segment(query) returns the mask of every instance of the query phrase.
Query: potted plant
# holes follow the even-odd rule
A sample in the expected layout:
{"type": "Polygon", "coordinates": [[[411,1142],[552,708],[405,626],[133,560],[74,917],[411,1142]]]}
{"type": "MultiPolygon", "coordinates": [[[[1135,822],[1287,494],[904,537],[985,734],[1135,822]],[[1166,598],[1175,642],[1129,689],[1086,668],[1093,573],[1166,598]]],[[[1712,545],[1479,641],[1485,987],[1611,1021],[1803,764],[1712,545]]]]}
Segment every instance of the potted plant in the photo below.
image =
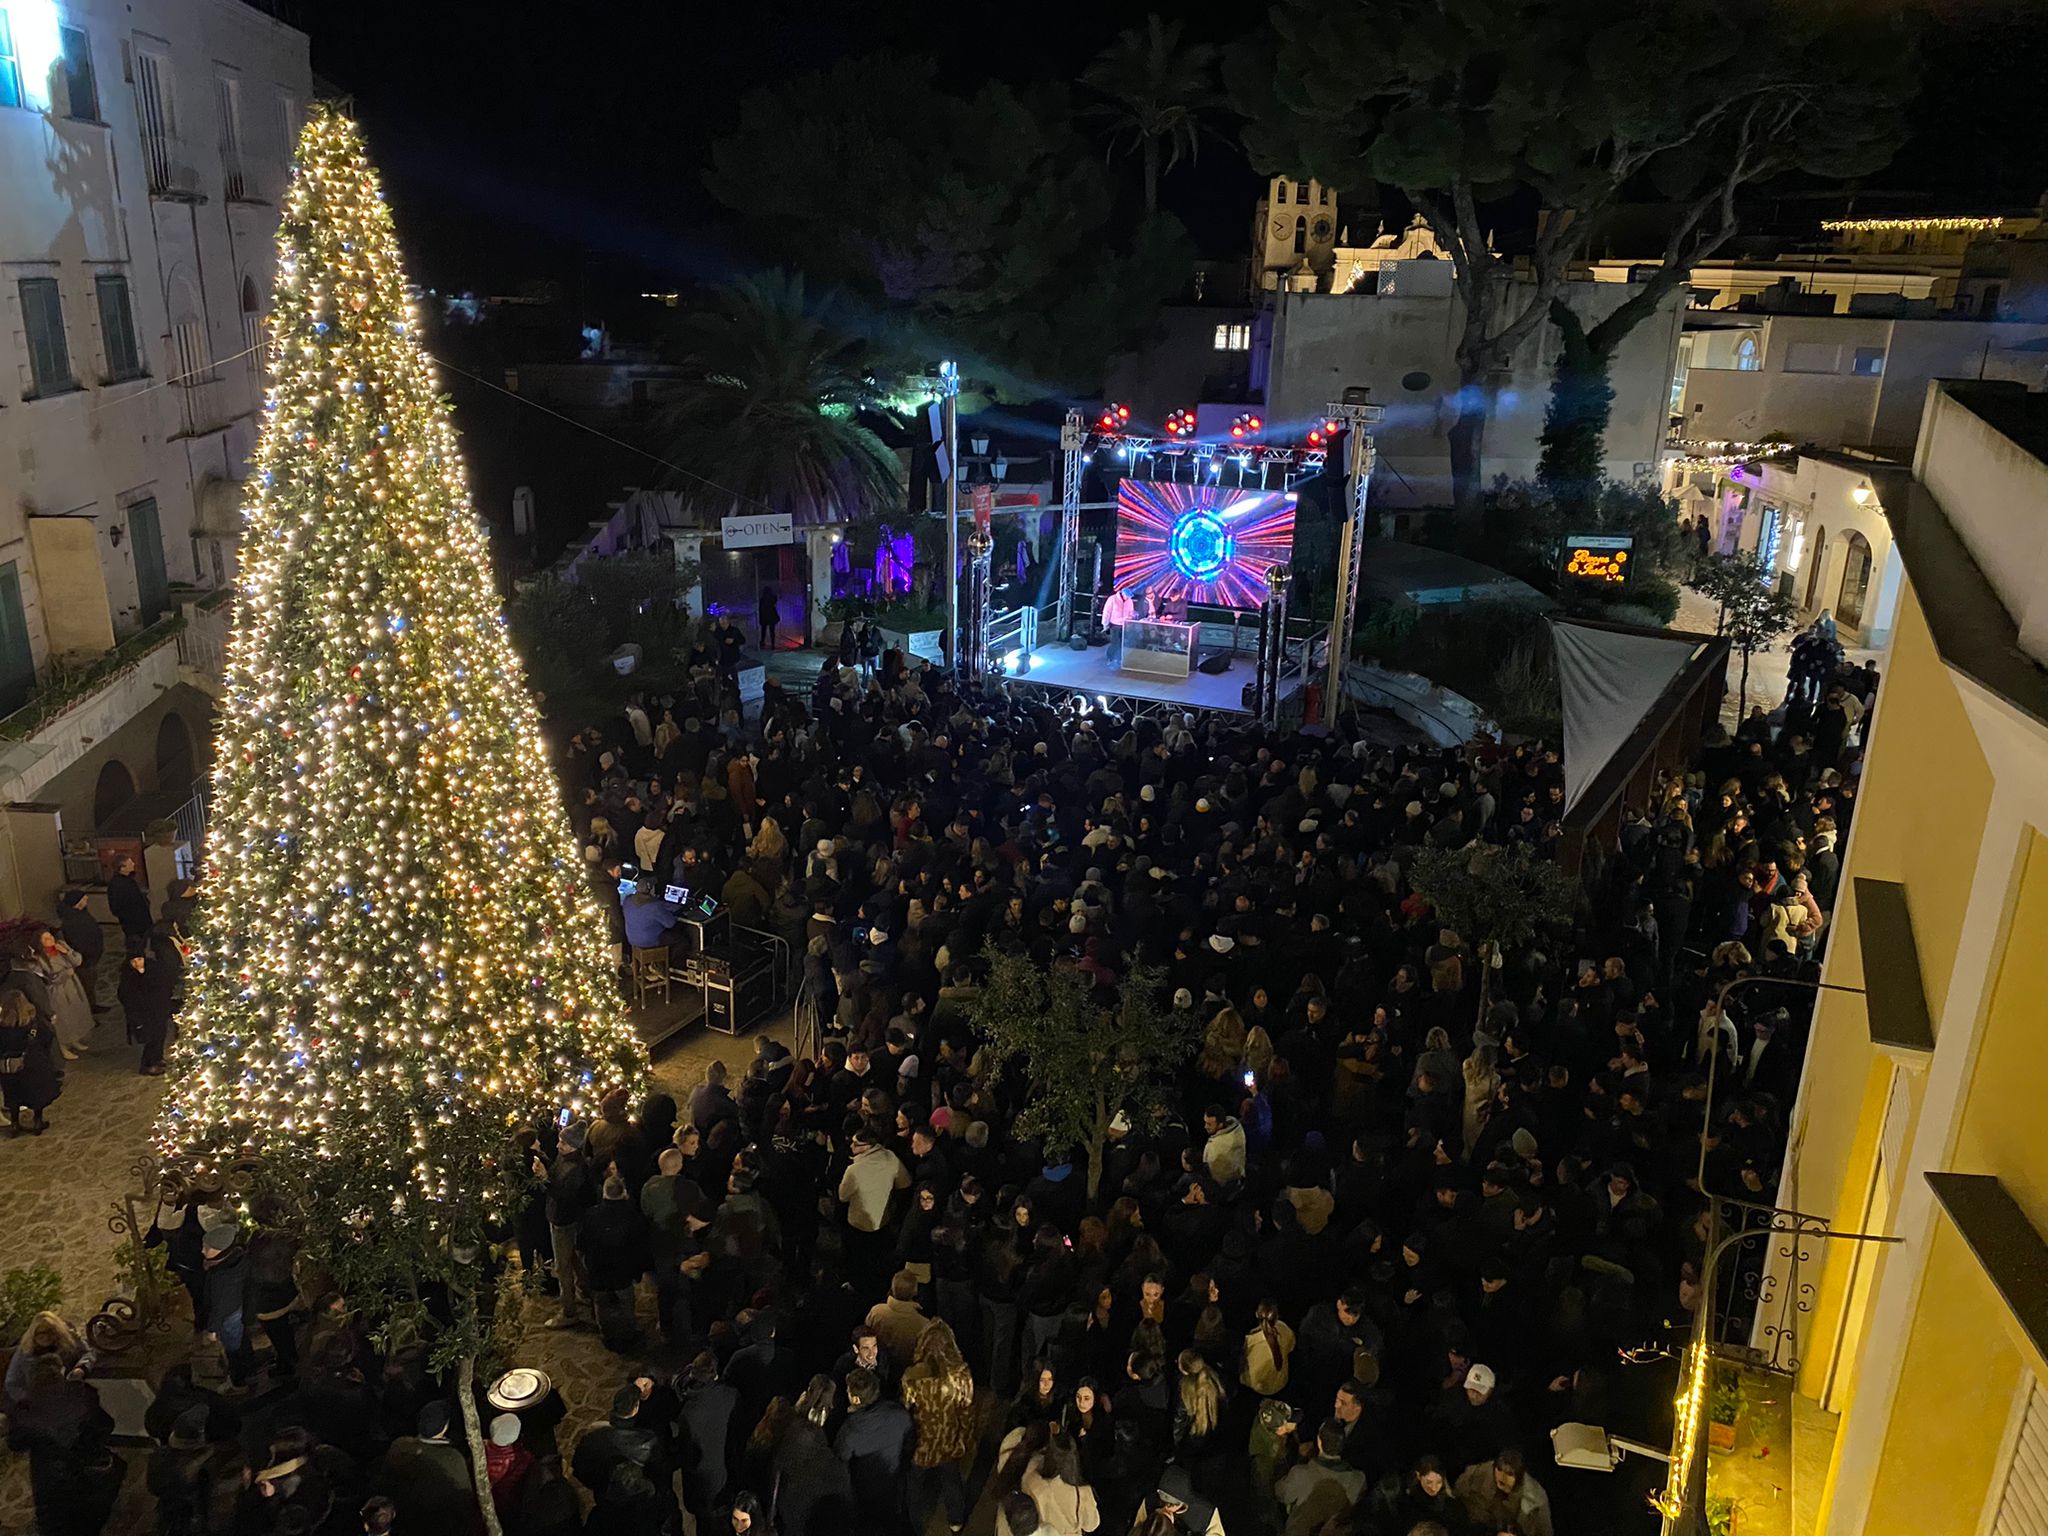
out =
{"type": "Polygon", "coordinates": [[[947,618],[944,607],[928,607],[912,597],[898,597],[878,606],[873,621],[882,635],[884,646],[898,646],[909,656],[916,656],[939,663],[944,657],[943,639],[947,618]]]}
{"type": "Polygon", "coordinates": [[[1735,1446],[1736,1426],[1741,1408],[1740,1376],[1735,1368],[1727,1366],[1714,1366],[1710,1376],[1706,1399],[1709,1446],[1714,1449],[1727,1450],[1735,1446]]]}

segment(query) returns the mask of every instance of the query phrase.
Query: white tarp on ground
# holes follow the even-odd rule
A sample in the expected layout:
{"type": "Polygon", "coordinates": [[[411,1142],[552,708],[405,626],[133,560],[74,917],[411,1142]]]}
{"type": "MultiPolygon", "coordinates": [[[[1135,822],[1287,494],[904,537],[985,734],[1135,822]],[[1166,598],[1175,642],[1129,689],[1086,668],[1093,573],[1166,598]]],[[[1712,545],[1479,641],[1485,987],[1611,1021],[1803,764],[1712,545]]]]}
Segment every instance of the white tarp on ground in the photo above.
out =
{"type": "Polygon", "coordinates": [[[1554,619],[1551,624],[1562,703],[1566,809],[1573,807],[1691,657],[1699,641],[1689,638],[1615,632],[1554,619]]]}

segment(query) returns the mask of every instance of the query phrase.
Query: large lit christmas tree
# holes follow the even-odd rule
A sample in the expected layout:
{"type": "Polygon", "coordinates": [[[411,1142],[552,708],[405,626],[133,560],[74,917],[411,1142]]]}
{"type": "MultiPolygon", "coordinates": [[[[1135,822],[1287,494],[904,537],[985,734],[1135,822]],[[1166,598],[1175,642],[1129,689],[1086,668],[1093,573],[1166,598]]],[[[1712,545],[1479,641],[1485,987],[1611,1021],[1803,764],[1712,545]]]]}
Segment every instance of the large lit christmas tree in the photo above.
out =
{"type": "Polygon", "coordinates": [[[353,1300],[389,1316],[430,1281],[460,1288],[492,1226],[508,1212],[523,1174],[507,1151],[514,1126],[565,1105],[579,1112],[633,1074],[643,1055],[619,1003],[604,923],[576,855],[561,793],[492,588],[486,539],[474,518],[447,406],[421,343],[390,214],[354,123],[322,109],[305,126],[284,207],[268,355],[271,383],[242,544],[243,564],[218,732],[212,825],[190,993],[156,1137],[161,1156],[188,1169],[254,1154],[255,1180],[285,1197],[353,1300]]]}

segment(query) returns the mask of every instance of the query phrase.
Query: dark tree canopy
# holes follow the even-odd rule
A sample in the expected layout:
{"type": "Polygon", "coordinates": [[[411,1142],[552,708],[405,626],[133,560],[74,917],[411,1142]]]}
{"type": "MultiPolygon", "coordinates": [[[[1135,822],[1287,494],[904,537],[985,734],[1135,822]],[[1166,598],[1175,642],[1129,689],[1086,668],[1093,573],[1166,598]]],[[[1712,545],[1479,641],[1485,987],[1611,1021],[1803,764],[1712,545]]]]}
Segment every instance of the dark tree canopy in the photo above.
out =
{"type": "Polygon", "coordinates": [[[763,246],[872,307],[866,336],[889,353],[927,368],[936,355],[956,354],[965,374],[1017,397],[1096,386],[1105,357],[1150,322],[1154,305],[1183,278],[1191,254],[1177,221],[1153,215],[1126,234],[1115,227],[1113,181],[1102,156],[1075,127],[1076,112],[1063,88],[1017,89],[995,82],[961,95],[941,85],[931,62],[875,55],[763,89],[748,97],[731,129],[713,145],[709,187],[763,246]]]}
{"type": "Polygon", "coordinates": [[[1459,505],[1476,506],[1489,378],[1549,313],[1571,269],[1603,222],[1628,199],[1668,198],[1682,205],[1656,289],[1639,293],[1601,339],[1608,347],[1656,306],[1689,266],[1734,231],[1736,193],[1755,180],[1796,170],[1839,179],[1882,167],[1898,144],[1913,75],[1911,40],[1891,9],[1850,8],[1846,0],[1681,0],[1657,6],[1622,0],[1381,0],[1369,6],[1278,0],[1256,45],[1232,52],[1225,71],[1255,166],[1311,176],[1349,192],[1385,182],[1409,197],[1451,257],[1467,320],[1457,351],[1465,391],[1450,443],[1459,505]],[[1527,281],[1508,281],[1513,263],[1490,244],[1492,213],[1508,197],[1533,197],[1544,210],[1527,255],[1527,281]]]}

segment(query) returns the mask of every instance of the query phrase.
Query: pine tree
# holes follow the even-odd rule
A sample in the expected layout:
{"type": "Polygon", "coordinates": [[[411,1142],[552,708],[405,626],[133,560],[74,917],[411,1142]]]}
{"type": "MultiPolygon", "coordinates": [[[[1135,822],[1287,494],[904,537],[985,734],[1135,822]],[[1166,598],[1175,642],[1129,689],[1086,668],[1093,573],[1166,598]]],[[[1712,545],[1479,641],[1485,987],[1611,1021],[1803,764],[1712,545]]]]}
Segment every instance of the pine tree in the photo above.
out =
{"type": "Polygon", "coordinates": [[[187,1169],[250,1159],[253,1182],[284,1197],[351,1302],[388,1326],[428,1330],[420,1295],[445,1288],[457,1299],[436,1353],[445,1362],[477,1353],[489,1298],[477,1295],[475,1258],[521,1196],[525,1175],[509,1144],[516,1126],[563,1104],[580,1114],[644,1060],[618,999],[604,924],[575,853],[562,796],[492,588],[486,539],[472,512],[451,420],[418,333],[391,216],[355,123],[318,108],[303,131],[282,217],[266,401],[217,737],[210,847],[186,1010],[155,1138],[160,1156],[187,1169]]]}

